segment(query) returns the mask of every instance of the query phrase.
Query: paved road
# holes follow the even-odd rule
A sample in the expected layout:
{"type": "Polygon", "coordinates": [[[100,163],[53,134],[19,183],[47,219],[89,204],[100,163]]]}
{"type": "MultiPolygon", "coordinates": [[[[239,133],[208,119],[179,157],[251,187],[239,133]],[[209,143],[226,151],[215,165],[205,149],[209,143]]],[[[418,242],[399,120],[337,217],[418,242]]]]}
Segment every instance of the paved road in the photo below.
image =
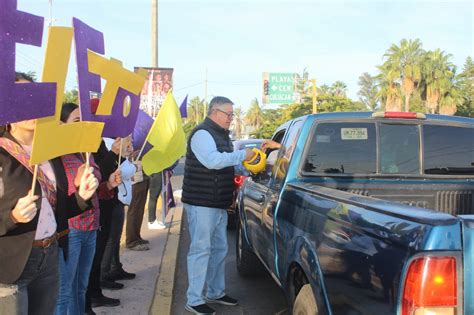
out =
{"type": "MultiPolygon", "coordinates": [[[[238,275],[235,263],[235,231],[228,231],[229,254],[226,260],[226,275],[227,293],[231,296],[239,299],[239,305],[234,307],[228,306],[213,305],[218,314],[227,314],[231,315],[238,314],[272,314],[285,315],[289,314],[285,297],[281,289],[277,286],[269,275],[264,275],[260,277],[248,278],[243,278],[238,275]]],[[[186,256],[189,246],[189,235],[185,216],[183,213],[183,219],[175,282],[175,286],[173,292],[173,302],[171,315],[190,315],[184,309],[186,298],[187,281],[186,256]]]]}

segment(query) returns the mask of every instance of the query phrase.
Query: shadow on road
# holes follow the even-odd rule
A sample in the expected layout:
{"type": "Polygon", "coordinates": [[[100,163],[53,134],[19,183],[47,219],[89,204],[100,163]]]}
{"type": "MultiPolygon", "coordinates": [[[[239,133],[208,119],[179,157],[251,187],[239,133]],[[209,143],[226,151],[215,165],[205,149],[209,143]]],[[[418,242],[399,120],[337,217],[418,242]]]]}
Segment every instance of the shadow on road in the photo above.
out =
{"type": "MultiPolygon", "coordinates": [[[[228,231],[228,244],[229,252],[226,261],[226,284],[227,288],[226,293],[239,300],[239,306],[224,306],[212,304],[212,307],[216,309],[217,314],[235,315],[240,314],[269,314],[288,315],[289,313],[285,297],[282,290],[276,285],[271,277],[267,274],[258,277],[248,278],[243,278],[237,273],[235,261],[235,231],[228,231]]],[[[187,266],[186,257],[189,247],[190,238],[189,236],[186,217],[183,212],[183,218],[177,265],[175,284],[173,294],[172,315],[189,315],[190,313],[184,310],[186,301],[187,279],[187,266]]]]}

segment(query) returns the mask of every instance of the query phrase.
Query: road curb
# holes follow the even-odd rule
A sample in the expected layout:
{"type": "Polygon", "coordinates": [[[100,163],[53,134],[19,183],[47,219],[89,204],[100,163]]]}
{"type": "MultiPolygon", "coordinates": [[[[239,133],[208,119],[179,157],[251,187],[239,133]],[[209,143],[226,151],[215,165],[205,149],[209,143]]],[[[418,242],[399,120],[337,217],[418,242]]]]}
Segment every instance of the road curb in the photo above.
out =
{"type": "Polygon", "coordinates": [[[149,314],[154,315],[167,315],[171,313],[173,288],[174,287],[176,264],[180,236],[183,208],[181,207],[176,207],[173,214],[164,252],[163,255],[159,275],[156,282],[155,293],[150,309],[149,314]]]}

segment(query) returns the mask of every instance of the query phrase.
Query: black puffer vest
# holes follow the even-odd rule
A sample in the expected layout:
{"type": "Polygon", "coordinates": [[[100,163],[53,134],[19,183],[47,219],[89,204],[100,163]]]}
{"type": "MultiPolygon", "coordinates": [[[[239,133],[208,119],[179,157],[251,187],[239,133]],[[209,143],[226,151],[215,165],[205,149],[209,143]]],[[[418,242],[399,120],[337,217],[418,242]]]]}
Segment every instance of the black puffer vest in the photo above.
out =
{"type": "Polygon", "coordinates": [[[233,147],[229,135],[229,131],[224,129],[207,117],[204,122],[196,127],[192,132],[188,140],[183,183],[182,202],[193,205],[225,209],[232,205],[234,184],[233,182],[234,174],[234,167],[227,167],[219,170],[209,169],[202,165],[191,150],[191,139],[195,132],[199,130],[205,130],[209,132],[215,141],[218,152],[233,152],[233,147]]]}

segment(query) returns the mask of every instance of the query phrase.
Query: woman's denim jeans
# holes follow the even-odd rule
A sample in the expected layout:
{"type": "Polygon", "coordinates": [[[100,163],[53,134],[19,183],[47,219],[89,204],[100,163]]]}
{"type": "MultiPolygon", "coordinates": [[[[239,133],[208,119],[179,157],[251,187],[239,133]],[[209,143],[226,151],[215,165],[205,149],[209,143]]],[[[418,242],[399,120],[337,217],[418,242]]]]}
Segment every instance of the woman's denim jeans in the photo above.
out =
{"type": "Polygon", "coordinates": [[[60,249],[59,261],[60,271],[60,289],[55,314],[60,315],[66,314],[73,315],[83,315],[85,311],[85,294],[88,286],[89,276],[95,252],[96,242],[96,231],[83,231],[74,229],[70,229],[68,237],[69,244],[68,249],[68,258],[65,262],[62,249],[60,249]]]}

